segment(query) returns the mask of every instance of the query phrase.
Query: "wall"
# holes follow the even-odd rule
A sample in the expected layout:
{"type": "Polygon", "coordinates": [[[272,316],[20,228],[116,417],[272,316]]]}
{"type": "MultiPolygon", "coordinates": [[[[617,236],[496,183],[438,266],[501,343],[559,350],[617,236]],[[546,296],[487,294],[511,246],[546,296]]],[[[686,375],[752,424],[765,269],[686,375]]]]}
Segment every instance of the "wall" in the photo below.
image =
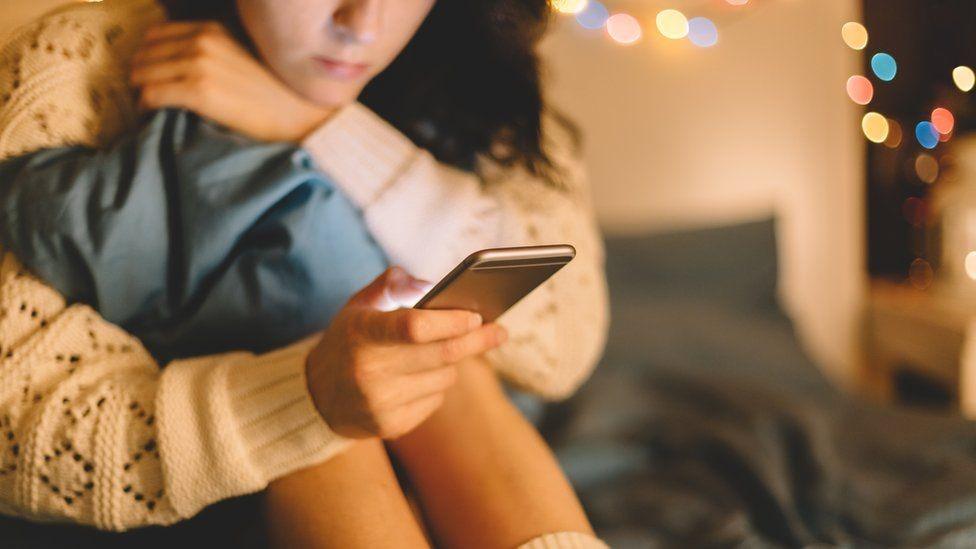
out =
{"type": "MultiPolygon", "coordinates": [[[[589,139],[587,158],[601,217],[608,232],[634,232],[679,227],[711,225],[761,217],[776,211],[781,220],[782,287],[784,303],[796,319],[803,338],[815,358],[840,380],[848,379],[854,365],[857,317],[863,292],[862,141],[858,132],[858,110],[845,98],[845,78],[858,70],[860,59],[839,40],[840,24],[859,17],[856,0],[754,0],[745,8],[733,8],[718,0],[689,2],[685,0],[607,1],[612,10],[625,10],[643,20],[646,36],[630,48],[615,45],[598,31],[585,31],[564,16],[544,45],[550,68],[550,94],[581,124],[589,139]],[[654,14],[666,7],[682,8],[690,15],[714,15],[720,26],[720,44],[707,50],[664,39],[654,31],[654,14]]],[[[30,18],[66,0],[2,0],[0,36],[30,18]]]]}
{"type": "Polygon", "coordinates": [[[599,31],[587,31],[564,15],[542,47],[549,62],[550,97],[580,123],[588,137],[587,161],[601,218],[608,233],[630,233],[679,227],[712,225],[776,214],[780,217],[783,302],[796,320],[808,350],[838,380],[849,381],[856,361],[856,332],[863,291],[863,141],[859,128],[860,110],[845,97],[845,80],[860,69],[859,55],[844,46],[839,34],[843,22],[860,19],[856,0],[755,0],[738,9],[719,1],[649,0],[640,2],[606,2],[611,12],[625,11],[639,18],[645,35],[635,46],[617,46],[599,31]],[[709,49],[698,49],[686,41],[671,41],[659,36],[654,25],[655,14],[666,6],[684,10],[687,14],[713,16],[719,27],[719,44],[709,49]]]}

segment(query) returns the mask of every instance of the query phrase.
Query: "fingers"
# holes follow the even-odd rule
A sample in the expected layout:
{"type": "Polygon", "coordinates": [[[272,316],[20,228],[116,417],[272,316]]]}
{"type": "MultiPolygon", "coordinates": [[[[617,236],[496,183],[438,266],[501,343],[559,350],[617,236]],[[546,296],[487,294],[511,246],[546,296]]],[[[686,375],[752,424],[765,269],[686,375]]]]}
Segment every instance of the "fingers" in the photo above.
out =
{"type": "Polygon", "coordinates": [[[417,349],[418,358],[403,366],[406,370],[440,366],[446,364],[455,364],[468,358],[482,354],[504,343],[507,339],[508,333],[501,325],[490,323],[461,336],[425,345],[417,349]]]}
{"type": "Polygon", "coordinates": [[[188,22],[168,22],[154,25],[147,29],[144,35],[144,44],[149,44],[169,40],[190,38],[205,33],[222,33],[223,29],[221,25],[214,21],[192,21],[188,22]]]}
{"type": "Polygon", "coordinates": [[[386,294],[386,288],[397,281],[402,279],[408,275],[404,269],[395,266],[389,268],[372,281],[372,282],[360,290],[351,298],[349,303],[362,306],[382,309],[388,298],[386,294]]]}
{"type": "Polygon", "coordinates": [[[406,374],[400,377],[399,382],[403,382],[408,389],[402,400],[401,405],[406,405],[418,400],[423,399],[432,395],[444,392],[457,382],[458,372],[456,366],[452,365],[419,372],[406,374]]]}
{"type": "Polygon", "coordinates": [[[200,92],[198,83],[184,79],[167,82],[155,83],[146,86],[140,91],[139,106],[144,109],[152,110],[170,107],[199,111],[206,99],[204,94],[200,92]]]}
{"type": "Polygon", "coordinates": [[[201,76],[199,64],[189,59],[178,58],[178,59],[143,65],[133,68],[130,77],[132,84],[141,87],[150,84],[178,81],[201,76]]]}
{"type": "Polygon", "coordinates": [[[394,439],[408,433],[422,423],[442,405],[444,401],[444,393],[438,393],[427,397],[419,399],[405,406],[399,410],[397,420],[395,424],[382,430],[380,437],[386,439],[394,439]]]}
{"type": "Polygon", "coordinates": [[[192,51],[192,42],[186,39],[180,39],[178,40],[169,40],[150,44],[146,44],[133,55],[131,62],[134,68],[149,64],[176,59],[185,56],[192,51]]]}
{"type": "Polygon", "coordinates": [[[430,343],[464,335],[481,326],[482,320],[480,314],[461,310],[435,310],[400,309],[389,312],[375,312],[367,313],[369,317],[365,323],[367,330],[366,337],[375,342],[395,344],[419,344],[430,343]]]}

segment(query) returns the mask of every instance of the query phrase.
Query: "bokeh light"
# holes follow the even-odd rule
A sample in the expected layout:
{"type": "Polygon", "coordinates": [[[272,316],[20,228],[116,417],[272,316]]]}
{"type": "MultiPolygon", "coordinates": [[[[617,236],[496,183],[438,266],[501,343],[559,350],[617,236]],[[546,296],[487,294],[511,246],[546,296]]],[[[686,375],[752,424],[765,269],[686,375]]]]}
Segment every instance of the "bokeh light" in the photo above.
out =
{"type": "Polygon", "coordinates": [[[916,227],[920,227],[924,225],[926,214],[926,209],[927,205],[923,199],[916,197],[910,197],[902,204],[902,214],[907,222],[916,227]]]}
{"type": "Polygon", "coordinates": [[[940,107],[933,110],[931,116],[931,121],[938,133],[946,135],[951,133],[953,130],[955,121],[954,116],[948,109],[940,107]]]}
{"type": "Polygon", "coordinates": [[[868,42],[868,33],[864,26],[856,22],[848,22],[843,25],[842,30],[842,37],[844,42],[851,48],[855,50],[861,50],[865,48],[868,42]]]}
{"type": "Polygon", "coordinates": [[[633,16],[623,13],[619,13],[613,15],[607,19],[606,24],[607,31],[611,38],[617,42],[623,44],[631,44],[637,41],[642,35],[642,31],[639,23],[633,16]]]}
{"type": "Polygon", "coordinates": [[[887,139],[889,132],[889,127],[888,120],[882,115],[876,112],[867,112],[862,119],[862,131],[868,140],[875,143],[882,143],[887,139]]]}
{"type": "Polygon", "coordinates": [[[976,72],[971,68],[967,66],[957,66],[952,73],[952,77],[955,84],[961,91],[968,92],[972,90],[976,84],[976,72]]]}
{"type": "Polygon", "coordinates": [[[899,147],[903,138],[903,131],[900,123],[893,119],[888,119],[888,124],[889,128],[888,135],[884,142],[885,147],[894,149],[899,147]]]}
{"type": "Polygon", "coordinates": [[[916,288],[922,290],[928,289],[931,285],[934,279],[934,272],[929,262],[921,258],[917,258],[912,263],[909,269],[909,282],[916,288]]]}
{"type": "Polygon", "coordinates": [[[550,5],[558,12],[569,14],[576,14],[586,8],[587,0],[550,0],[550,5]]]}
{"type": "Polygon", "coordinates": [[[970,251],[966,256],[964,262],[965,269],[967,276],[971,279],[976,280],[976,251],[970,251]]]}
{"type": "Polygon", "coordinates": [[[702,47],[710,47],[716,44],[718,40],[718,32],[714,23],[709,19],[705,17],[695,17],[688,21],[688,37],[691,42],[697,46],[702,47]]]}
{"type": "Polygon", "coordinates": [[[887,82],[893,80],[897,73],[897,64],[894,58],[889,54],[883,52],[873,55],[870,62],[872,70],[879,79],[887,82]]]}
{"type": "Polygon", "coordinates": [[[932,156],[925,153],[920,153],[915,160],[915,170],[916,174],[920,180],[926,183],[932,184],[938,179],[939,171],[939,162],[932,156]]]}
{"type": "Polygon", "coordinates": [[[677,10],[673,9],[667,9],[658,13],[656,17],[656,25],[660,33],[667,38],[672,39],[681,39],[688,35],[689,29],[689,23],[684,14],[677,10]]]}
{"type": "Polygon", "coordinates": [[[861,75],[854,75],[849,78],[846,85],[847,93],[851,100],[860,105],[866,105],[871,102],[874,93],[873,84],[865,77],[861,75]]]}
{"type": "Polygon", "coordinates": [[[576,14],[577,23],[584,28],[592,30],[598,29],[603,27],[609,17],[609,12],[605,5],[596,0],[590,0],[585,9],[576,14]]]}
{"type": "Polygon", "coordinates": [[[932,123],[927,121],[917,123],[915,131],[916,138],[921,146],[927,149],[934,149],[937,145],[939,141],[939,134],[932,123]]]}

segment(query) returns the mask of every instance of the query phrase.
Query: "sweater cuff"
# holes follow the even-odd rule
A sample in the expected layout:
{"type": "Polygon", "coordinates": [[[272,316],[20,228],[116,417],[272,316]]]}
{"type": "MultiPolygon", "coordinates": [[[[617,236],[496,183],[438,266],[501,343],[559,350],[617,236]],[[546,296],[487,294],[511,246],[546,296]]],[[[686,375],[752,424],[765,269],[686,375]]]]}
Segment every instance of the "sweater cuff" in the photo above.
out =
{"type": "Polygon", "coordinates": [[[318,341],[317,336],[283,349],[266,354],[232,367],[228,372],[228,390],[234,417],[237,423],[245,452],[265,483],[301,468],[324,461],[346,447],[350,440],[332,431],[317,410],[308,389],[305,369],[307,356],[318,341]]]}
{"type": "Polygon", "coordinates": [[[600,539],[586,533],[567,531],[562,531],[543,535],[532,539],[518,546],[516,549],[609,549],[608,545],[600,539]]]}
{"type": "Polygon", "coordinates": [[[161,437],[168,437],[162,444],[164,467],[193,474],[171,475],[170,500],[181,516],[191,516],[210,503],[230,497],[261,490],[271,481],[296,470],[322,462],[345,449],[351,441],[331,430],[314,406],[306,384],[305,369],[306,358],[317,338],[309,338],[291,346],[262,355],[238,353],[174,362],[165,369],[157,403],[161,437]]]}
{"type": "Polygon", "coordinates": [[[302,145],[310,154],[320,169],[332,177],[345,194],[361,209],[372,203],[383,191],[409,165],[420,149],[408,138],[374,112],[357,101],[341,108],[322,125],[303,140],[302,145]]]}

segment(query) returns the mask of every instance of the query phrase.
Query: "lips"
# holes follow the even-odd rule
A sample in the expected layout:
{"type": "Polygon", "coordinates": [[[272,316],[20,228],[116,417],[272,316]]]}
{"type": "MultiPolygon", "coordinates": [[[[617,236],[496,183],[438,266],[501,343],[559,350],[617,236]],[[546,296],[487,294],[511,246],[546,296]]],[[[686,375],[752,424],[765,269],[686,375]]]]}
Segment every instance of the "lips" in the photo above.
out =
{"type": "Polygon", "coordinates": [[[354,79],[364,74],[368,68],[368,64],[346,62],[322,56],[316,56],[314,59],[318,66],[331,76],[340,79],[354,79]]]}

